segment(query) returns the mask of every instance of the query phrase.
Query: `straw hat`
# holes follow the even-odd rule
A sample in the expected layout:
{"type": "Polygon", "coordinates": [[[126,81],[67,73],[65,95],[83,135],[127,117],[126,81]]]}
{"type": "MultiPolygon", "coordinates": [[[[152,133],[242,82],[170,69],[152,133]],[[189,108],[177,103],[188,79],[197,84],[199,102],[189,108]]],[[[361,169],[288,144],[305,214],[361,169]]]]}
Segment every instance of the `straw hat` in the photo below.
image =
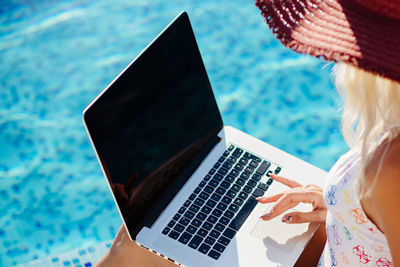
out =
{"type": "Polygon", "coordinates": [[[323,58],[330,61],[350,63],[365,70],[373,72],[394,80],[400,82],[400,0],[255,0],[256,6],[260,8],[262,14],[265,18],[268,25],[284,45],[300,53],[304,53],[323,58]]]}

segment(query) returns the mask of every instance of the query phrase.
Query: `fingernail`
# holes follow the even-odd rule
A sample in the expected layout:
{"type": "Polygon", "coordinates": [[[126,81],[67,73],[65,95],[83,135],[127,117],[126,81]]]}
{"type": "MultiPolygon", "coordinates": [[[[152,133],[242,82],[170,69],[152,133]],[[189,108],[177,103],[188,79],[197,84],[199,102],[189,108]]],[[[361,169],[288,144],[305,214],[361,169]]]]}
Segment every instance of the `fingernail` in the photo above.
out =
{"type": "Polygon", "coordinates": [[[268,213],[266,214],[261,216],[260,218],[264,219],[264,220],[269,218],[270,217],[270,213],[268,213]]]}
{"type": "Polygon", "coordinates": [[[292,216],[288,215],[290,216],[286,216],[286,215],[282,217],[281,221],[287,223],[293,222],[292,221],[292,216]]]}

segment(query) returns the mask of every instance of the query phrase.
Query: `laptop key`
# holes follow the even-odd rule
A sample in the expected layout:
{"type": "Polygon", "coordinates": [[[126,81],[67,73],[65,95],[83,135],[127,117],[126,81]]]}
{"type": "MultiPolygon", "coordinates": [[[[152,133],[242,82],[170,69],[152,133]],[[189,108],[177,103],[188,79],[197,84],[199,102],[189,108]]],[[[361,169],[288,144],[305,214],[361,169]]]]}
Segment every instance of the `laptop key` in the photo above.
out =
{"type": "Polygon", "coordinates": [[[203,237],[207,236],[208,232],[206,229],[202,228],[198,230],[197,234],[203,237]]]}
{"type": "Polygon", "coordinates": [[[218,185],[219,183],[220,182],[214,179],[211,179],[209,182],[209,187],[212,187],[212,191],[210,192],[206,191],[209,193],[210,193],[215,190],[213,189],[216,188],[218,185]]]}
{"type": "Polygon", "coordinates": [[[227,158],[223,156],[222,156],[218,159],[218,163],[219,161],[220,163],[225,162],[223,161],[227,158]]]}
{"type": "Polygon", "coordinates": [[[221,181],[223,178],[223,176],[217,173],[217,174],[214,175],[213,178],[214,179],[218,181],[221,181]]]}
{"type": "Polygon", "coordinates": [[[217,240],[209,236],[205,239],[204,243],[208,244],[209,245],[213,245],[215,242],[217,240]]]}
{"type": "Polygon", "coordinates": [[[192,237],[192,235],[186,232],[182,234],[178,240],[180,242],[184,244],[187,244],[192,237]]]}
{"type": "Polygon", "coordinates": [[[181,207],[178,211],[178,213],[182,214],[186,209],[183,207],[181,207]]]}
{"type": "Polygon", "coordinates": [[[207,217],[207,215],[201,212],[197,214],[196,218],[200,220],[201,221],[205,220],[207,217]]]}
{"type": "Polygon", "coordinates": [[[258,186],[258,188],[259,188],[264,191],[265,191],[269,188],[268,187],[266,184],[262,183],[261,182],[258,186]]]}
{"type": "Polygon", "coordinates": [[[236,157],[240,157],[242,155],[243,151],[242,149],[238,148],[236,148],[232,154],[232,155],[236,157]]]}
{"type": "Polygon", "coordinates": [[[184,204],[184,207],[186,207],[190,206],[191,202],[192,201],[186,200],[184,204]]]}
{"type": "Polygon", "coordinates": [[[247,185],[245,186],[244,186],[242,190],[246,193],[251,193],[252,189],[253,188],[247,185]]]}
{"type": "Polygon", "coordinates": [[[248,201],[246,202],[242,208],[231,222],[229,226],[230,227],[236,230],[240,230],[239,229],[247,218],[258,202],[254,197],[250,197],[248,201]]]}
{"type": "Polygon", "coordinates": [[[235,147],[235,146],[231,144],[228,148],[228,151],[232,151],[235,147]]]}
{"type": "Polygon", "coordinates": [[[216,243],[213,248],[214,249],[219,252],[222,253],[225,249],[226,247],[218,243],[216,243]]]}
{"type": "Polygon", "coordinates": [[[172,230],[168,236],[174,239],[177,239],[178,238],[180,234],[177,232],[173,230],[172,230]]]}
{"type": "Polygon", "coordinates": [[[232,190],[229,190],[226,195],[227,196],[231,198],[234,198],[236,195],[238,193],[232,190]]]}
{"type": "Polygon", "coordinates": [[[244,165],[240,163],[237,163],[234,168],[239,171],[241,171],[244,167],[244,165]]]}
{"type": "Polygon", "coordinates": [[[228,197],[229,196],[224,196],[221,201],[223,203],[227,205],[228,205],[232,202],[232,198],[228,197]]]}
{"type": "Polygon", "coordinates": [[[208,257],[209,256],[214,259],[217,260],[220,256],[221,254],[215,251],[216,250],[212,250],[208,253],[208,257]]]}
{"type": "Polygon", "coordinates": [[[194,213],[190,211],[185,211],[187,212],[183,215],[186,217],[190,219],[192,219],[193,218],[195,214],[194,213]]]}
{"type": "Polygon", "coordinates": [[[218,202],[217,209],[224,210],[228,207],[227,205],[221,202],[219,204],[218,202]]]}
{"type": "Polygon", "coordinates": [[[245,200],[248,196],[248,194],[244,192],[240,192],[239,196],[237,197],[244,199],[245,200]]]}
{"type": "Polygon", "coordinates": [[[214,193],[211,197],[211,199],[218,202],[221,198],[222,196],[216,193],[214,193]]]}
{"type": "Polygon", "coordinates": [[[263,161],[256,171],[256,173],[261,174],[259,175],[263,175],[269,167],[271,164],[269,162],[263,161]]]}
{"type": "Polygon", "coordinates": [[[254,160],[252,160],[249,164],[250,167],[255,168],[258,166],[258,162],[254,160]]]}
{"type": "Polygon", "coordinates": [[[194,204],[192,204],[189,209],[191,211],[195,213],[197,213],[199,211],[200,207],[194,204]]]}
{"type": "Polygon", "coordinates": [[[197,230],[197,228],[195,226],[191,225],[189,225],[186,230],[188,232],[192,234],[194,234],[197,230]]]}
{"type": "Polygon", "coordinates": [[[235,184],[230,188],[233,190],[237,192],[240,190],[241,186],[237,184],[235,184]]]}
{"type": "Polygon", "coordinates": [[[209,172],[210,175],[213,175],[216,171],[213,167],[209,172]]]}
{"type": "Polygon", "coordinates": [[[194,205],[195,204],[199,206],[202,206],[205,202],[203,199],[199,198],[198,198],[194,201],[194,205]]]}
{"type": "Polygon", "coordinates": [[[254,168],[248,166],[247,168],[246,166],[246,169],[244,171],[250,174],[254,172],[254,168]]]}
{"type": "Polygon", "coordinates": [[[207,222],[208,221],[213,224],[217,222],[217,220],[218,220],[215,216],[211,215],[207,218],[207,222]]]}
{"type": "Polygon", "coordinates": [[[173,220],[178,221],[176,220],[180,220],[178,219],[182,216],[179,214],[175,214],[173,218],[173,220]]]}
{"type": "Polygon", "coordinates": [[[223,156],[227,156],[231,153],[227,150],[225,150],[223,154],[223,156]]]}
{"type": "Polygon", "coordinates": [[[212,213],[212,215],[217,216],[215,217],[220,217],[222,215],[222,211],[218,209],[214,209],[212,213]]]}
{"type": "Polygon", "coordinates": [[[196,218],[196,219],[193,220],[192,223],[193,226],[198,227],[202,224],[202,220],[201,222],[200,220],[196,218]]]}
{"type": "Polygon", "coordinates": [[[218,232],[222,232],[224,230],[225,226],[219,223],[218,222],[215,226],[215,230],[220,231],[218,232]]]}
{"type": "Polygon", "coordinates": [[[197,194],[201,192],[201,187],[197,187],[194,191],[195,194],[197,194]]]}
{"type": "Polygon", "coordinates": [[[241,206],[243,203],[245,201],[240,198],[236,198],[233,203],[236,205],[241,206]]]}
{"type": "Polygon", "coordinates": [[[221,194],[219,195],[223,195],[226,191],[227,190],[221,187],[219,187],[216,189],[216,193],[221,194]]]}
{"type": "Polygon", "coordinates": [[[226,225],[229,223],[230,219],[229,219],[225,217],[221,217],[219,221],[221,224],[226,225]]]}
{"type": "Polygon", "coordinates": [[[232,203],[229,207],[229,211],[230,209],[232,212],[236,212],[240,209],[239,208],[237,205],[233,204],[232,203]]]}
{"type": "Polygon", "coordinates": [[[237,177],[239,175],[239,171],[235,169],[231,170],[231,172],[229,174],[235,177],[237,177]]]}
{"type": "Polygon", "coordinates": [[[253,193],[252,196],[257,197],[263,196],[264,195],[264,191],[260,190],[262,189],[256,188],[253,193]]]}
{"type": "Polygon", "coordinates": [[[184,230],[185,227],[184,226],[180,224],[176,224],[174,228],[174,230],[180,233],[184,230]]]}
{"type": "Polygon", "coordinates": [[[219,172],[222,176],[223,175],[227,174],[228,170],[224,168],[221,167],[218,171],[218,174],[219,172]]]}
{"type": "Polygon", "coordinates": [[[218,240],[218,242],[226,246],[229,244],[230,240],[227,238],[223,236],[221,236],[218,240]]]}
{"type": "Polygon", "coordinates": [[[209,199],[206,203],[206,205],[212,208],[216,205],[216,202],[210,199],[210,201],[209,199]]]}
{"type": "Polygon", "coordinates": [[[210,229],[214,226],[212,224],[208,222],[204,222],[202,227],[207,230],[212,230],[210,229]]]}
{"type": "Polygon", "coordinates": [[[206,181],[200,181],[202,182],[198,185],[201,187],[204,187],[206,185],[206,181]]]}
{"type": "Polygon", "coordinates": [[[252,180],[249,180],[247,184],[248,186],[253,188],[254,187],[256,186],[257,182],[251,179],[252,180]]]}
{"type": "Polygon", "coordinates": [[[271,185],[273,181],[270,177],[267,182],[268,185],[271,185]]]}
{"type": "Polygon", "coordinates": [[[203,213],[208,214],[210,213],[212,209],[210,207],[206,206],[204,206],[201,210],[203,213]]]}
{"type": "Polygon", "coordinates": [[[199,194],[199,198],[204,199],[202,200],[207,200],[208,199],[210,195],[208,193],[202,192],[199,194]]]}
{"type": "Polygon", "coordinates": [[[180,218],[182,219],[178,222],[185,226],[187,226],[189,224],[190,220],[184,217],[182,218],[180,218]]]}
{"type": "Polygon", "coordinates": [[[196,198],[196,194],[192,193],[189,198],[189,200],[194,200],[196,198]]]}
{"type": "Polygon", "coordinates": [[[221,165],[221,163],[217,162],[216,162],[213,167],[216,169],[218,169],[221,165]]]}
{"type": "Polygon", "coordinates": [[[211,175],[207,174],[204,178],[204,179],[202,180],[207,181],[211,178],[211,175]]]}
{"type": "Polygon", "coordinates": [[[229,162],[225,162],[222,166],[223,168],[228,169],[232,168],[233,164],[229,162]]]}
{"type": "Polygon", "coordinates": [[[238,180],[237,178],[236,184],[241,185],[239,186],[243,186],[245,183],[245,181],[243,179],[239,178],[238,180]]]}
{"type": "Polygon", "coordinates": [[[260,180],[262,176],[261,175],[256,173],[257,174],[253,174],[252,179],[256,180],[254,181],[259,181],[260,180]]]}
{"type": "Polygon", "coordinates": [[[225,182],[226,181],[230,183],[234,182],[235,181],[235,177],[231,176],[233,175],[229,175],[225,178],[225,182]]]}
{"type": "Polygon", "coordinates": [[[209,251],[211,247],[208,245],[203,243],[199,248],[198,250],[202,253],[205,254],[207,254],[208,250],[209,251]]]}
{"type": "Polygon", "coordinates": [[[165,227],[163,231],[162,230],[162,234],[167,235],[165,234],[169,234],[167,233],[171,230],[170,229],[169,227],[165,227]]]}
{"type": "Polygon", "coordinates": [[[227,189],[229,188],[230,184],[230,183],[226,181],[222,181],[220,185],[222,188],[227,189]]]}
{"type": "Polygon", "coordinates": [[[173,220],[172,220],[168,223],[168,227],[172,227],[171,228],[175,225],[175,221],[173,220]]]}
{"type": "Polygon", "coordinates": [[[244,172],[239,176],[242,178],[246,180],[247,180],[250,176],[248,173],[244,172]]]}
{"type": "Polygon", "coordinates": [[[232,163],[232,164],[236,162],[237,160],[237,158],[233,156],[230,156],[227,160],[227,162],[232,163]]]}
{"type": "Polygon", "coordinates": [[[197,249],[200,244],[203,240],[203,238],[201,236],[197,235],[195,235],[189,243],[188,246],[192,248],[197,249]]]}
{"type": "Polygon", "coordinates": [[[248,163],[248,159],[242,157],[239,161],[239,163],[244,164],[242,165],[246,165],[248,163]]]}
{"type": "Polygon", "coordinates": [[[221,233],[219,231],[213,230],[210,232],[210,236],[216,239],[220,236],[221,233]]]}
{"type": "MultiPolygon", "coordinates": [[[[214,188],[208,185],[204,188],[204,192],[209,193],[207,194],[211,194],[214,190],[214,188]]],[[[210,182],[211,183],[213,180],[210,181],[210,182]]]]}
{"type": "Polygon", "coordinates": [[[231,239],[235,236],[236,232],[235,230],[229,228],[225,228],[227,229],[223,232],[223,236],[227,237],[227,238],[231,239]]]}
{"type": "Polygon", "coordinates": [[[225,216],[229,218],[233,218],[234,217],[234,213],[228,210],[228,211],[225,212],[224,215],[225,216]]]}
{"type": "Polygon", "coordinates": [[[275,174],[279,174],[281,170],[281,167],[277,167],[274,172],[275,174]]]}

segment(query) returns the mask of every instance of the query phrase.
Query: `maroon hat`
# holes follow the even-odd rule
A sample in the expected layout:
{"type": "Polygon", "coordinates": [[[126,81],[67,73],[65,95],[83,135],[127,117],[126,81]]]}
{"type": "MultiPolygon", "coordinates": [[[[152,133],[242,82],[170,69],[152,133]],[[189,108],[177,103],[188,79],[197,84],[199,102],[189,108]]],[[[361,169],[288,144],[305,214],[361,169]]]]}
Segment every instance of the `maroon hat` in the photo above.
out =
{"type": "Polygon", "coordinates": [[[323,58],[330,61],[350,63],[365,70],[373,72],[394,80],[400,83],[400,0],[255,0],[256,6],[260,8],[262,14],[265,18],[268,25],[284,45],[300,53],[304,53],[323,58]]]}

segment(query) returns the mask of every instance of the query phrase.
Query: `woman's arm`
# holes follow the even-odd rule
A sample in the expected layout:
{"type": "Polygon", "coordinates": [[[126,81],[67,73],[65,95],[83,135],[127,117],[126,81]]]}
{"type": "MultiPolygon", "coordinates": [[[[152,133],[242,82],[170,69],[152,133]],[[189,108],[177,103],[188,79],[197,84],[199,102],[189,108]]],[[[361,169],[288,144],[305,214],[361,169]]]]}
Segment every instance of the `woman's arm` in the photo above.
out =
{"type": "Polygon", "coordinates": [[[366,175],[365,179],[369,182],[367,186],[372,186],[375,179],[376,178],[375,186],[372,187],[371,196],[366,196],[372,201],[367,201],[369,207],[365,206],[367,213],[370,208],[372,214],[368,214],[375,223],[385,235],[389,245],[394,266],[400,266],[400,188],[400,136],[388,144],[385,144],[386,153],[379,153],[379,149],[369,164],[366,170],[366,175]],[[380,163],[381,165],[380,170],[376,176],[380,163]]]}
{"type": "Polygon", "coordinates": [[[319,227],[305,248],[294,266],[297,267],[302,267],[317,266],[322,253],[325,246],[326,240],[326,229],[325,225],[320,225],[319,227]]]}
{"type": "Polygon", "coordinates": [[[96,265],[96,267],[163,267],[161,266],[169,267],[177,266],[169,261],[137,245],[135,242],[131,241],[126,230],[124,225],[122,225],[114,240],[112,245],[107,253],[103,257],[96,265]]]}

